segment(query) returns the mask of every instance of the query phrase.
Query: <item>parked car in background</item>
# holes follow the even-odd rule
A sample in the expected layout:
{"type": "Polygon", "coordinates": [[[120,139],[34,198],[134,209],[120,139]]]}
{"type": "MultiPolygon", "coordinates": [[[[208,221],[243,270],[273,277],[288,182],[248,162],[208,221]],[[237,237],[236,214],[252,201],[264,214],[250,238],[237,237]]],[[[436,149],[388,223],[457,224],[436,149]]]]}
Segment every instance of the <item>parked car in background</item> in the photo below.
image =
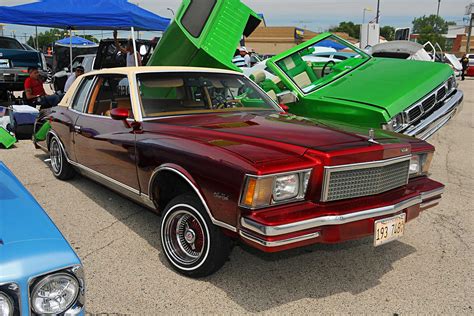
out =
{"type": "Polygon", "coordinates": [[[84,297],[85,285],[82,265],[79,259],[61,233],[48,216],[31,195],[21,184],[2,162],[0,162],[0,314],[8,316],[15,315],[84,315],[84,297]]]}
{"type": "Polygon", "coordinates": [[[59,106],[45,111],[36,124],[37,136],[34,144],[50,153],[52,173],[59,179],[68,180],[78,172],[160,213],[163,217],[160,229],[162,249],[170,265],[180,273],[193,277],[202,277],[216,271],[226,262],[233,240],[239,240],[263,251],[274,252],[316,243],[334,243],[371,236],[376,247],[403,236],[406,223],[439,202],[444,186],[428,177],[429,168],[434,148],[426,142],[387,131],[328,126],[317,121],[285,113],[261,88],[241,73],[214,69],[179,67],[130,67],[103,70],[85,74],[71,87],[59,106]]]}
{"type": "Polygon", "coordinates": [[[368,48],[367,52],[374,57],[390,58],[414,60],[432,62],[446,63],[451,66],[456,77],[460,77],[462,68],[462,66],[456,56],[452,54],[444,53],[440,46],[437,44],[433,45],[430,41],[422,45],[415,42],[404,40],[400,40],[398,41],[391,41],[378,44],[368,48]]]}
{"type": "Polygon", "coordinates": [[[44,57],[40,52],[27,49],[20,43],[16,39],[7,37],[0,36],[0,101],[7,99],[8,96],[8,92],[24,90],[24,81],[29,75],[27,71],[28,67],[38,67],[44,77],[47,78],[47,66],[44,57]]]}
{"type": "MultiPolygon", "coordinates": [[[[95,70],[99,70],[105,68],[109,68],[126,67],[126,57],[115,45],[115,41],[112,39],[104,39],[106,40],[101,40],[97,49],[97,53],[76,56],[73,61],[72,65],[72,69],[74,69],[78,66],[83,66],[86,73],[95,70]]],[[[136,43],[137,48],[143,60],[143,64],[146,64],[151,55],[156,44],[156,41],[146,40],[137,40],[136,43]]],[[[55,91],[63,91],[66,81],[70,74],[69,68],[55,73],[53,83],[55,91]]],[[[122,47],[125,47],[128,43],[128,39],[118,39],[118,40],[122,47]]]]}
{"type": "MultiPolygon", "coordinates": [[[[280,83],[266,78],[259,83],[267,92],[278,95],[279,103],[287,104],[291,113],[335,123],[353,124],[367,128],[382,128],[412,136],[427,139],[449,121],[459,111],[463,98],[463,91],[458,90],[455,77],[449,66],[441,64],[382,58],[374,58],[347,42],[330,33],[324,33],[268,60],[267,65],[271,73],[279,77],[280,83]],[[332,60],[325,63],[306,62],[304,59],[313,47],[320,47],[324,44],[329,48],[337,47],[338,52],[353,53],[355,57],[338,62],[332,60]]],[[[225,69],[238,70],[231,62],[233,53],[243,36],[249,36],[260,22],[257,14],[239,1],[216,1],[208,2],[216,5],[201,7],[194,2],[184,1],[175,18],[159,43],[148,65],[153,66],[181,65],[211,67],[225,69]],[[232,24],[228,19],[232,15],[232,24]],[[222,37],[215,34],[227,34],[222,37]],[[202,20],[201,16],[209,16],[202,20]]]]}
{"type": "Polygon", "coordinates": [[[467,56],[469,59],[469,65],[466,74],[467,76],[474,77],[474,54],[467,54],[467,56]]]}

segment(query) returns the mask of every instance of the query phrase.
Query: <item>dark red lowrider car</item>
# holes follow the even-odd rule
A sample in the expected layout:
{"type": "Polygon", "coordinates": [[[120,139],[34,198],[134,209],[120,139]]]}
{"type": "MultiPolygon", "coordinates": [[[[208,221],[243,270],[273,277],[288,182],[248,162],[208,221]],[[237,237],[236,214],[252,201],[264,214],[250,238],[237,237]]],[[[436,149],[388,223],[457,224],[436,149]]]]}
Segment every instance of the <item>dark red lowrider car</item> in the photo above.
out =
{"type": "Polygon", "coordinates": [[[405,223],[439,202],[444,186],[428,178],[427,174],[434,148],[426,142],[389,132],[368,130],[351,132],[317,121],[286,114],[257,86],[241,74],[227,71],[196,68],[143,67],[113,69],[90,73],[77,80],[60,105],[43,114],[37,121],[35,145],[49,151],[53,173],[58,179],[66,180],[79,172],[162,214],[161,239],[163,250],[172,266],[181,273],[195,277],[211,274],[223,265],[230,251],[232,240],[239,240],[268,253],[316,243],[335,243],[373,235],[375,246],[391,241],[403,235],[405,223]]]}

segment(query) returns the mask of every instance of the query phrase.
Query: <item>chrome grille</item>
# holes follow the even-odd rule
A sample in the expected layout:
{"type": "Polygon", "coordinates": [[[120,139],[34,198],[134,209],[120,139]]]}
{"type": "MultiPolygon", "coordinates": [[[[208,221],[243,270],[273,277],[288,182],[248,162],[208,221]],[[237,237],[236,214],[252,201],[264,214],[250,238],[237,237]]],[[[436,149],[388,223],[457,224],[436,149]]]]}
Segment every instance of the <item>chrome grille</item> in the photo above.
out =
{"type": "Polygon", "coordinates": [[[435,105],[436,101],[436,96],[437,95],[433,94],[426,99],[422,102],[422,106],[424,111],[426,112],[428,111],[435,105]]]}
{"type": "Polygon", "coordinates": [[[379,194],[407,184],[409,173],[410,156],[405,157],[382,161],[368,163],[331,167],[326,167],[323,188],[322,201],[333,201],[365,196],[379,194]]]}
{"type": "Polygon", "coordinates": [[[442,88],[438,90],[437,95],[437,101],[441,101],[445,98],[446,94],[446,87],[442,87],[442,88]]]}
{"type": "Polygon", "coordinates": [[[418,105],[414,107],[407,111],[407,115],[409,120],[407,121],[410,122],[411,122],[419,118],[422,114],[423,113],[421,108],[418,105]]]}

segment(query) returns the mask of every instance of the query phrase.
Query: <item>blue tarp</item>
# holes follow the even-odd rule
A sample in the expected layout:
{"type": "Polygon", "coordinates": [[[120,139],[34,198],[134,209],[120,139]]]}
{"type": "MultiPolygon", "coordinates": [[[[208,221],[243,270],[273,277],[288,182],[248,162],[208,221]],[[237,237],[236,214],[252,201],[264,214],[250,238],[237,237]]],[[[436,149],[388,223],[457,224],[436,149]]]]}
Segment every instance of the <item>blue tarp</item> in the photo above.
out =
{"type": "Polygon", "coordinates": [[[142,8],[125,0],[41,0],[36,2],[15,6],[0,6],[0,23],[26,25],[72,29],[82,29],[93,30],[111,29],[130,30],[132,26],[136,30],[155,31],[164,31],[170,23],[170,19],[164,18],[142,8]]]}
{"type": "Polygon", "coordinates": [[[72,36],[72,38],[67,37],[63,39],[56,41],[56,45],[57,44],[65,46],[69,46],[71,44],[74,46],[89,47],[94,46],[98,46],[98,44],[84,38],[76,36],[72,36]]]}
{"type": "Polygon", "coordinates": [[[335,41],[326,39],[327,40],[323,40],[315,44],[314,46],[323,47],[334,48],[332,49],[341,50],[347,48],[347,47],[335,41]]]}

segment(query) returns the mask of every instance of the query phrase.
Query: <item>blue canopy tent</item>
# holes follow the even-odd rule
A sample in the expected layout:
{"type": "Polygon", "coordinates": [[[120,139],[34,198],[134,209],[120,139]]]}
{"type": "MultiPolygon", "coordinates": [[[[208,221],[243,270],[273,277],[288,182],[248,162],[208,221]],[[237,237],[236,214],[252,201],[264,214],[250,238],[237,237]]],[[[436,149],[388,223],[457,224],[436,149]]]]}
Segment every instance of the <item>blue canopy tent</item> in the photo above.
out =
{"type": "Polygon", "coordinates": [[[337,50],[341,50],[346,48],[346,46],[332,40],[326,40],[322,40],[313,46],[324,47],[332,48],[337,50]]]}
{"type": "Polygon", "coordinates": [[[98,46],[97,44],[91,41],[81,37],[75,36],[70,37],[72,38],[68,37],[57,41],[54,43],[56,44],[64,46],[69,46],[69,45],[81,47],[87,46],[89,47],[98,46]]]}
{"type": "Polygon", "coordinates": [[[136,52],[134,33],[135,30],[151,31],[164,31],[168,26],[171,20],[157,15],[125,0],[40,0],[32,3],[14,6],[0,6],[0,23],[62,28],[71,30],[75,29],[114,30],[131,30],[134,47],[136,52]]]}

